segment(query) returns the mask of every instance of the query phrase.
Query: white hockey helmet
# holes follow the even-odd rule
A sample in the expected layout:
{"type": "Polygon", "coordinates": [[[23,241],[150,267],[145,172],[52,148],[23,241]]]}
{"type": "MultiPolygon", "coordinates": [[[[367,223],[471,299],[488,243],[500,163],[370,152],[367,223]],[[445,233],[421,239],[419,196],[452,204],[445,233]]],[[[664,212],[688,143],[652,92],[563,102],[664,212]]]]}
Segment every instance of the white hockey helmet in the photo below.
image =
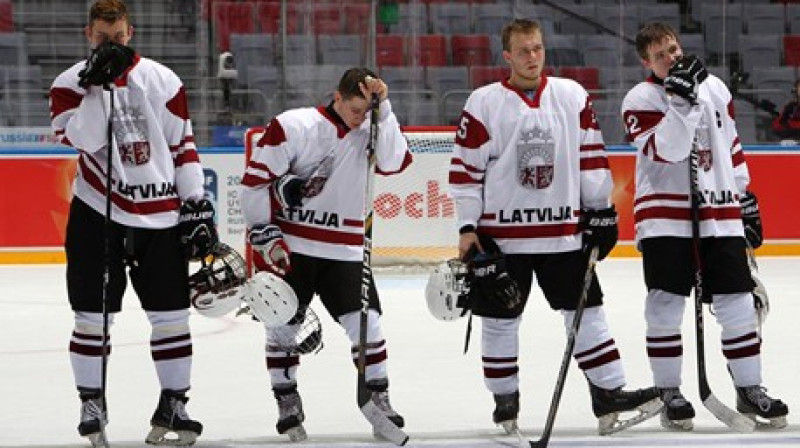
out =
{"type": "Polygon", "coordinates": [[[267,349],[270,351],[281,351],[293,354],[301,355],[315,353],[321,350],[323,346],[322,339],[322,329],[320,321],[315,312],[309,306],[297,311],[297,313],[284,325],[267,328],[267,349]]]}
{"type": "Polygon", "coordinates": [[[451,259],[437,266],[431,274],[427,282],[425,294],[429,311],[435,318],[445,321],[456,320],[466,315],[469,309],[467,296],[469,289],[466,279],[467,269],[465,264],[457,259],[451,259]]]}
{"type": "Polygon", "coordinates": [[[244,294],[243,300],[250,309],[251,314],[268,327],[284,325],[298,312],[298,299],[293,289],[281,277],[266,271],[262,271],[255,274],[247,283],[247,288],[244,294]]]}
{"type": "Polygon", "coordinates": [[[201,268],[189,277],[190,299],[192,306],[202,315],[215,318],[223,316],[239,307],[245,290],[246,272],[246,264],[243,258],[231,247],[223,243],[218,243],[209,255],[201,260],[201,268]]]}

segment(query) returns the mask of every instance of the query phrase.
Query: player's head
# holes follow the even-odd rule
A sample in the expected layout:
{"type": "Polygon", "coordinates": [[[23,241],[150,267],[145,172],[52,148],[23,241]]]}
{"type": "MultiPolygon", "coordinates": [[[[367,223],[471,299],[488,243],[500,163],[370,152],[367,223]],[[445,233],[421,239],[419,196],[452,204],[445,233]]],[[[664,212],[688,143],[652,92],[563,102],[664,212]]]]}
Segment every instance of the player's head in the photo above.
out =
{"type": "Polygon", "coordinates": [[[377,78],[377,75],[369,69],[362,67],[348,69],[341,78],[334,94],[334,109],[339,115],[348,127],[352,129],[359,127],[366,119],[367,112],[369,111],[370,102],[364,95],[361,89],[362,84],[368,76],[377,78]]]}
{"type": "Polygon", "coordinates": [[[645,25],[638,31],[635,41],[637,53],[641,59],[644,66],[655,74],[658,78],[663,79],[667,76],[669,69],[683,54],[677,33],[670,25],[659,22],[652,22],[645,25]]]}
{"type": "Polygon", "coordinates": [[[509,64],[511,71],[511,83],[517,87],[524,88],[535,88],[539,84],[545,61],[545,52],[541,27],[538,22],[526,19],[514,19],[503,27],[501,38],[503,49],[503,58],[509,64]]]}
{"type": "Polygon", "coordinates": [[[133,33],[133,29],[126,4],[120,0],[98,0],[91,7],[89,13],[89,22],[84,31],[92,49],[96,47],[101,43],[107,40],[123,45],[127,45],[131,38],[133,33]]]}

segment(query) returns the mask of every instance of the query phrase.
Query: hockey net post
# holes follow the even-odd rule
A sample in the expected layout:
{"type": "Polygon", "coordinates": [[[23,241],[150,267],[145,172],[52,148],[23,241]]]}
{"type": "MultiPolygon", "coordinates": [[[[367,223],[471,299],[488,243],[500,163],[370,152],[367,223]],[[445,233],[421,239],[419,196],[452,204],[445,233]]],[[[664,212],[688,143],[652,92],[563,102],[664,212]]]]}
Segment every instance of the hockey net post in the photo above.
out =
{"type": "MultiPolygon", "coordinates": [[[[372,266],[376,271],[401,273],[424,272],[444,261],[457,255],[458,236],[454,201],[448,191],[448,173],[455,135],[455,127],[448,126],[422,127],[403,127],[402,131],[409,143],[409,148],[414,159],[410,166],[401,173],[389,176],[378,175],[375,180],[372,266]]],[[[245,164],[264,130],[264,127],[252,127],[245,132],[245,164]]],[[[245,242],[245,255],[250,272],[252,272],[252,256],[250,246],[245,242]]]]}

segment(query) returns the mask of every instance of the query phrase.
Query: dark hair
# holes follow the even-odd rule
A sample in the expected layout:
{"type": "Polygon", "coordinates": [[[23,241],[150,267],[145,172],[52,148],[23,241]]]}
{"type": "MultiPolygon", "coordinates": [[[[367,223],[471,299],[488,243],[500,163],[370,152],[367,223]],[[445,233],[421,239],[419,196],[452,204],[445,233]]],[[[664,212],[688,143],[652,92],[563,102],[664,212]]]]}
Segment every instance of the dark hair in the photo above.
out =
{"type": "Polygon", "coordinates": [[[337,90],[345,101],[355,96],[364,97],[359,84],[363,82],[367,76],[378,78],[376,74],[370,69],[363,67],[354,67],[345,71],[340,80],[337,87],[337,90]]]}
{"type": "Polygon", "coordinates": [[[680,41],[676,31],[668,24],[660,22],[650,22],[640,28],[636,35],[635,42],[637,52],[641,59],[645,60],[648,58],[647,49],[651,44],[660,42],[664,39],[671,37],[675,38],[676,41],[680,41]]]}
{"type": "Polygon", "coordinates": [[[542,33],[541,26],[538,21],[527,19],[514,19],[504,26],[501,33],[502,47],[504,51],[510,51],[510,39],[512,34],[515,33],[529,34],[537,31],[542,33]]]}
{"type": "Polygon", "coordinates": [[[130,24],[130,18],[126,4],[121,0],[97,0],[91,7],[89,13],[89,24],[92,24],[96,20],[101,20],[108,23],[112,23],[124,19],[130,24]]]}

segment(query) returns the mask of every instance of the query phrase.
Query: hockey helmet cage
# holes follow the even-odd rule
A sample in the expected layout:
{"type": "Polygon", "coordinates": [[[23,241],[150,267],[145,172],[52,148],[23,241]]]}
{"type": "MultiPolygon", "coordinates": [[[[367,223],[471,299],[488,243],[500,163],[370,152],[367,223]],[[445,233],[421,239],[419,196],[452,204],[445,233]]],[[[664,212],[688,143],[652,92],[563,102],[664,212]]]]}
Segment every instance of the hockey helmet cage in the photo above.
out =
{"type": "Polygon", "coordinates": [[[284,325],[267,328],[267,349],[270,351],[280,351],[297,355],[301,355],[319,352],[323,348],[322,339],[322,328],[320,320],[314,311],[308,306],[297,311],[295,315],[284,325]]]}
{"type": "Polygon", "coordinates": [[[436,319],[447,321],[456,320],[466,315],[469,310],[468,301],[469,286],[467,282],[467,269],[465,264],[457,259],[451,259],[437,266],[431,274],[426,285],[426,299],[429,311],[436,319]]]}
{"type": "Polygon", "coordinates": [[[201,315],[214,318],[223,316],[239,307],[245,290],[246,272],[246,264],[243,258],[231,247],[223,243],[218,243],[209,255],[201,259],[201,268],[189,277],[190,299],[192,305],[201,315]]]}
{"type": "Polygon", "coordinates": [[[244,302],[250,309],[252,315],[268,327],[284,325],[298,312],[298,299],[293,289],[280,277],[270,272],[262,271],[255,274],[248,282],[248,287],[243,298],[244,302]]]}

